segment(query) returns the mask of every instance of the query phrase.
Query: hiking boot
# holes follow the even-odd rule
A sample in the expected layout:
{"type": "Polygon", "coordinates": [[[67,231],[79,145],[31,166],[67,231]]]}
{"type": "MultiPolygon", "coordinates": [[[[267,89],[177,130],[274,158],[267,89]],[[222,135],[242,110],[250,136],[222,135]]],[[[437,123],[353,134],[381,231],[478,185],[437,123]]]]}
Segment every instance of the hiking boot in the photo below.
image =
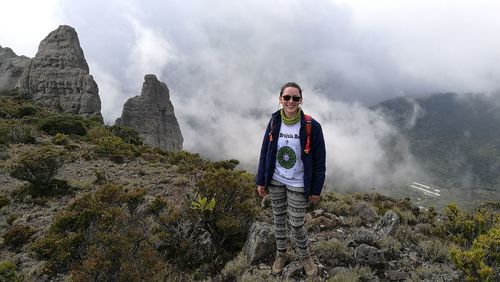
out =
{"type": "Polygon", "coordinates": [[[288,256],[287,253],[277,252],[276,256],[275,261],[272,267],[272,272],[275,274],[277,274],[281,272],[286,264],[288,260],[288,256]]]}
{"type": "Polygon", "coordinates": [[[318,268],[317,266],[310,255],[307,255],[302,261],[303,266],[307,275],[310,276],[316,276],[318,273],[318,268]]]}

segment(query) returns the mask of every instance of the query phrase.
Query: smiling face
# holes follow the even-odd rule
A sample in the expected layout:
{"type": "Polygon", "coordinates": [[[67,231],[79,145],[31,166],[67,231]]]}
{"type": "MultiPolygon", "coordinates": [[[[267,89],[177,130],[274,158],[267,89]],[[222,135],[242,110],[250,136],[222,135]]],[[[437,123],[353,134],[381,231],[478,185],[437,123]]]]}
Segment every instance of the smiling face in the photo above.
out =
{"type": "Polygon", "coordinates": [[[299,108],[299,107],[302,103],[302,98],[299,89],[291,86],[284,89],[279,99],[280,104],[283,106],[284,112],[286,117],[291,118],[295,116],[299,108]],[[300,100],[296,101],[294,101],[294,97],[300,97],[300,100]],[[287,102],[285,98],[289,98],[287,102]]]}

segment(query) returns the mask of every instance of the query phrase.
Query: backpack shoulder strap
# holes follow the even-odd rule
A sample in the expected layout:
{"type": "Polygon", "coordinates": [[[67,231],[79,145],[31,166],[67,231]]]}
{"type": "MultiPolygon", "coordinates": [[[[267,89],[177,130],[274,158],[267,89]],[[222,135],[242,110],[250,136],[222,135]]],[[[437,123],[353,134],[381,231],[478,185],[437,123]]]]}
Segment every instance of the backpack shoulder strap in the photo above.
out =
{"type": "Polygon", "coordinates": [[[304,117],[306,124],[306,135],[307,133],[306,143],[304,151],[304,153],[308,154],[310,151],[310,147],[312,131],[312,119],[310,115],[306,115],[305,113],[304,117]]]}
{"type": "Polygon", "coordinates": [[[270,124],[270,128],[268,136],[269,140],[269,142],[272,142],[273,138],[272,133],[273,135],[274,127],[274,118],[271,118],[270,124]]]}

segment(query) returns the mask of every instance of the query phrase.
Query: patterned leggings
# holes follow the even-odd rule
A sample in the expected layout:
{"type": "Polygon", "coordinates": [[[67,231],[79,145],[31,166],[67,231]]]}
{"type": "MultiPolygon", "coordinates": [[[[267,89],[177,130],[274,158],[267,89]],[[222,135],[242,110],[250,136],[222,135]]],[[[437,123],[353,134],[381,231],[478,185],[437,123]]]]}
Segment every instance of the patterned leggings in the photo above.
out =
{"type": "Polygon", "coordinates": [[[278,252],[286,252],[287,248],[287,225],[286,218],[288,212],[288,218],[291,228],[291,233],[293,234],[296,244],[296,250],[300,258],[303,258],[309,255],[308,246],[308,237],[307,232],[304,226],[304,219],[307,207],[307,200],[304,194],[302,187],[298,187],[288,186],[280,182],[273,179],[270,183],[269,188],[269,192],[272,203],[272,207],[274,218],[274,228],[277,247],[278,252]]]}

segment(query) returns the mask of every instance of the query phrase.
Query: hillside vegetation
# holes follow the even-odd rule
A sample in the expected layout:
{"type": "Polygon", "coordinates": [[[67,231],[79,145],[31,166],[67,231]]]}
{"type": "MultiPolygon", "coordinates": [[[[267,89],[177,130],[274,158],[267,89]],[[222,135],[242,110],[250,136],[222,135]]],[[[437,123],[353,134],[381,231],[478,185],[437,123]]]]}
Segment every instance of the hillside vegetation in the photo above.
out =
{"type": "MultiPolygon", "coordinates": [[[[237,169],[238,160],[207,161],[197,154],[182,151],[168,152],[143,145],[136,132],[124,127],[102,125],[102,120],[52,112],[38,106],[12,92],[3,92],[0,99],[0,281],[220,281],[267,281],[287,279],[297,281],[305,279],[305,274],[295,259],[280,276],[271,276],[270,265],[274,257],[273,248],[268,248],[257,260],[250,260],[246,240],[254,223],[271,224],[271,210],[256,194],[253,175],[237,169]]],[[[314,256],[320,267],[320,281],[365,281],[369,280],[446,281],[492,281],[500,279],[500,202],[485,203],[477,209],[466,211],[449,204],[442,214],[433,209],[420,209],[408,199],[394,199],[378,194],[348,194],[326,193],[318,204],[309,207],[307,224],[314,256]]]]}

